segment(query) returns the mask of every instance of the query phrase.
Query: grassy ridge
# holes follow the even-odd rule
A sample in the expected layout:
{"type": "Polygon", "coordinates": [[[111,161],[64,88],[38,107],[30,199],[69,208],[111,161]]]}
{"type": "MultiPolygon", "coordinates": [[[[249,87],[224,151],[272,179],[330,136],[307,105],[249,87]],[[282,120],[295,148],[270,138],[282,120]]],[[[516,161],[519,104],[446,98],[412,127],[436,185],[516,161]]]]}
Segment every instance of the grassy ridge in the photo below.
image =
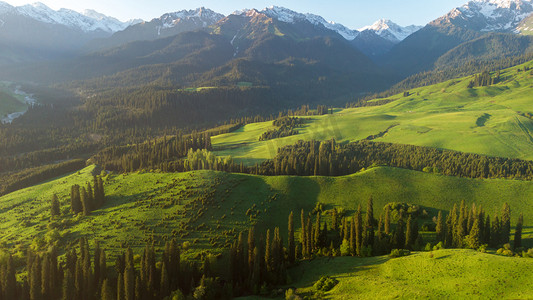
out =
{"type": "Polygon", "coordinates": [[[326,293],[327,299],[465,299],[529,299],[533,297],[533,289],[531,284],[533,277],[530,271],[533,266],[533,260],[529,259],[500,256],[478,252],[471,250],[454,250],[436,250],[432,259],[427,252],[415,253],[409,256],[393,259],[386,257],[356,258],[352,257],[328,258],[320,258],[316,260],[302,263],[299,267],[292,269],[290,274],[294,281],[292,286],[297,287],[299,293],[313,292],[312,286],[322,275],[330,275],[340,281],[332,290],[326,293]]]}
{"type": "Polygon", "coordinates": [[[235,132],[213,137],[212,142],[219,155],[230,155],[249,164],[253,164],[274,157],[278,147],[293,144],[300,139],[307,140],[313,139],[322,140],[334,138],[341,142],[360,140],[387,130],[391,125],[397,125],[375,141],[410,144],[504,157],[527,159],[533,159],[533,121],[519,113],[533,112],[531,108],[531,96],[533,85],[533,75],[528,71],[516,72],[526,66],[533,67],[533,61],[501,72],[501,81],[493,86],[468,89],[467,87],[472,77],[457,79],[426,87],[418,88],[410,91],[411,96],[405,97],[401,94],[387,98],[394,101],[382,106],[336,110],[333,115],[309,117],[309,122],[299,130],[300,134],[293,136],[267,141],[258,141],[259,136],[272,127],[272,122],[266,122],[247,125],[235,132]]]}
{"type": "Polygon", "coordinates": [[[164,241],[175,237],[181,242],[188,242],[190,250],[185,252],[188,257],[206,249],[217,254],[236,238],[239,232],[255,224],[259,232],[279,225],[285,238],[287,218],[290,211],[296,212],[295,223],[299,224],[299,212],[302,208],[310,212],[318,202],[325,204],[327,209],[337,206],[352,210],[359,204],[364,206],[371,194],[374,199],[375,214],[379,215],[384,204],[394,201],[420,204],[432,214],[440,210],[449,210],[453,204],[465,198],[468,204],[475,202],[482,205],[491,216],[507,200],[511,205],[514,225],[519,211],[524,213],[526,227],[524,237],[529,244],[533,236],[533,230],[528,226],[533,215],[533,208],[527,203],[533,196],[533,182],[502,180],[478,180],[450,177],[385,167],[380,167],[345,177],[292,177],[288,176],[268,177],[202,171],[183,173],[139,173],[120,175],[109,175],[104,178],[107,200],[105,205],[88,216],[73,216],[69,211],[68,193],[72,184],[84,184],[91,179],[96,167],[92,166],[65,177],[0,197],[0,243],[5,246],[15,246],[22,250],[33,243],[33,247],[47,247],[47,243],[56,242],[59,246],[72,244],[80,235],[101,241],[103,246],[115,254],[130,246],[139,253],[145,243],[154,241],[157,247],[164,246],[164,241]],[[50,220],[49,210],[52,193],[58,194],[62,207],[63,214],[58,220],[50,220]]]}

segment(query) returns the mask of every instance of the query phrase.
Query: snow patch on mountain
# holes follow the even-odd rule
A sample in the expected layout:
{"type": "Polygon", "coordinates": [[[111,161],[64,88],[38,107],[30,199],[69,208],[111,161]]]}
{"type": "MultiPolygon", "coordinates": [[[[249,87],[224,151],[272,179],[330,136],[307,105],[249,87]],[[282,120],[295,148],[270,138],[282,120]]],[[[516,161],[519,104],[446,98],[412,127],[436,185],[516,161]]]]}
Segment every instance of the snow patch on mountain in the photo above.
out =
{"type": "Polygon", "coordinates": [[[380,19],[373,24],[359,29],[361,31],[369,30],[373,31],[378,35],[394,43],[398,43],[422,28],[422,26],[412,25],[403,27],[389,20],[385,19],[380,19]]]}
{"type": "Polygon", "coordinates": [[[93,10],[88,10],[83,13],[81,13],[68,9],[63,8],[56,11],[50,8],[44,4],[39,2],[16,7],[0,1],[0,14],[10,13],[25,16],[38,21],[51,24],[57,24],[62,25],[85,32],[92,32],[101,31],[111,33],[122,30],[131,25],[140,21],[138,20],[134,20],[126,22],[122,22],[114,18],[106,16],[93,10]]]}

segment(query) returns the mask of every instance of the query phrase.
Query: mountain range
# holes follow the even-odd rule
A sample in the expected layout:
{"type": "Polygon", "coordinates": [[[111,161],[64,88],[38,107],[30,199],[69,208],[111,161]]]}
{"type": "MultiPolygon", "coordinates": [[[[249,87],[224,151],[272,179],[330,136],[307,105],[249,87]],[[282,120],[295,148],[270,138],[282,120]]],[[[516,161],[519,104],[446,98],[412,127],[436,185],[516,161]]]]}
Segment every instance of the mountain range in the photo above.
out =
{"type": "MultiPolygon", "coordinates": [[[[227,106],[225,117],[245,111],[261,112],[266,104],[273,111],[310,103],[333,102],[344,103],[348,100],[385,89],[410,75],[423,71],[460,66],[472,61],[482,62],[497,58],[517,56],[533,51],[533,38],[518,33],[528,32],[533,7],[530,0],[479,0],[466,3],[423,27],[415,26],[402,27],[387,20],[380,20],[373,24],[356,30],[328,21],[317,15],[299,13],[282,7],[272,6],[261,10],[253,9],[240,10],[226,16],[205,8],[168,13],[149,21],[137,21],[124,22],[90,11],[81,14],[65,9],[54,11],[41,4],[14,7],[4,4],[0,5],[0,50],[1,62],[7,65],[0,75],[5,80],[40,82],[50,84],[62,83],[83,95],[108,95],[104,97],[131,97],[147,87],[170,91],[206,87],[225,89],[247,86],[246,94],[251,90],[262,103],[253,105],[256,110],[244,105],[227,106]],[[14,62],[48,59],[45,63],[20,65],[14,62]]],[[[205,100],[210,103],[216,100],[216,92],[211,91],[213,99],[205,100]]],[[[245,93],[241,87],[235,93],[245,93]]]]}

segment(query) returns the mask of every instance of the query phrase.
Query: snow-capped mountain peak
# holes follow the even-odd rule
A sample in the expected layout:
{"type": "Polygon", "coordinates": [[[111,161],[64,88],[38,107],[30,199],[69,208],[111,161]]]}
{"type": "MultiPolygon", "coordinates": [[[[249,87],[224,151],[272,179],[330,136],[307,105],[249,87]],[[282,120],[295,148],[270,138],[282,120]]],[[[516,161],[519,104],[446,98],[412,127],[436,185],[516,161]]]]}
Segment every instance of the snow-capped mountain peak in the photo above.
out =
{"type": "Polygon", "coordinates": [[[338,33],[347,40],[353,40],[360,33],[356,30],[353,30],[346,27],[341,24],[326,21],[323,17],[309,13],[305,14],[299,13],[283,7],[275,6],[270,6],[259,11],[254,9],[247,9],[234,12],[233,15],[245,15],[251,17],[255,16],[257,14],[262,14],[282,22],[289,23],[293,23],[307,21],[316,26],[321,25],[330,30],[332,30],[338,33]]]}
{"type": "Polygon", "coordinates": [[[410,35],[422,28],[422,26],[411,25],[409,26],[403,27],[389,20],[385,19],[380,19],[373,24],[359,29],[361,31],[369,30],[373,31],[378,35],[392,42],[397,43],[403,40],[410,35]]]}
{"type": "Polygon", "coordinates": [[[125,22],[122,22],[114,18],[106,16],[93,10],[86,10],[83,14],[69,9],[64,9],[54,10],[42,3],[38,2],[21,6],[15,7],[3,2],[0,2],[0,15],[9,12],[30,18],[42,22],[52,24],[62,25],[85,32],[95,32],[100,31],[110,33],[116,32],[124,29],[133,23],[138,22],[137,20],[125,22]]]}
{"type": "Polygon", "coordinates": [[[439,23],[446,22],[474,30],[485,32],[495,31],[496,32],[516,32],[518,26],[521,21],[533,13],[533,0],[475,0],[469,2],[462,6],[454,9],[444,16],[432,23],[439,23]]]}
{"type": "Polygon", "coordinates": [[[171,28],[175,26],[183,20],[187,20],[201,22],[204,27],[214,24],[224,17],[224,15],[215,12],[209,9],[203,8],[205,7],[201,7],[193,10],[184,10],[165,14],[160,17],[162,23],[164,28],[171,28]]]}

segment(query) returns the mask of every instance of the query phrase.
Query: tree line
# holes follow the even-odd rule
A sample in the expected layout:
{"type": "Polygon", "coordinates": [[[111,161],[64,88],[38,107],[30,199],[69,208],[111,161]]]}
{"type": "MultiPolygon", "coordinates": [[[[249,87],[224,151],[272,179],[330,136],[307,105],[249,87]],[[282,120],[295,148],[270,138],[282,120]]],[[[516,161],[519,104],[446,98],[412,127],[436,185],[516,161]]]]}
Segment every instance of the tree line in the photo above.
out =
{"type": "Polygon", "coordinates": [[[491,157],[482,155],[410,145],[395,144],[363,140],[345,144],[337,144],[334,139],[327,141],[300,141],[295,144],[280,148],[275,158],[264,162],[258,166],[251,167],[249,171],[253,173],[266,175],[331,176],[337,176],[351,174],[372,166],[383,165],[427,172],[434,172],[447,175],[472,178],[498,178],[521,179],[529,180],[533,179],[533,162],[524,160],[498,157],[491,157]]]}

